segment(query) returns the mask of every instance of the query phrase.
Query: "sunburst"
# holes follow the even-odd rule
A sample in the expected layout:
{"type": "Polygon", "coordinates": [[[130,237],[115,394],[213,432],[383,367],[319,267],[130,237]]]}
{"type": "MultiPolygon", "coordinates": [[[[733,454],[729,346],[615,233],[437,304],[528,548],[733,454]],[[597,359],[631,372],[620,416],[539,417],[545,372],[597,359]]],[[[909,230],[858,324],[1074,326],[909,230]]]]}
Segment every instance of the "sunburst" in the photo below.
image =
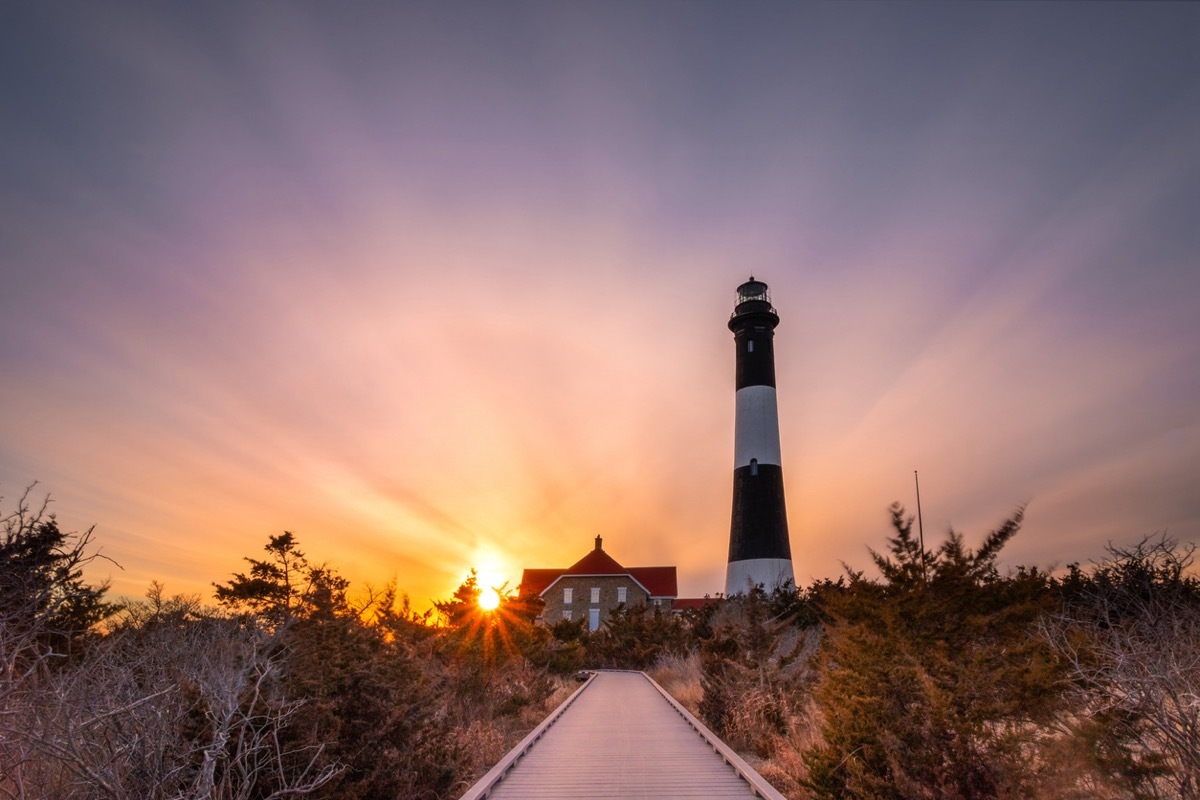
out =
{"type": "Polygon", "coordinates": [[[477,603],[482,610],[489,612],[493,611],[499,607],[501,600],[499,592],[493,588],[485,588],[480,591],[477,599],[477,603]]]}

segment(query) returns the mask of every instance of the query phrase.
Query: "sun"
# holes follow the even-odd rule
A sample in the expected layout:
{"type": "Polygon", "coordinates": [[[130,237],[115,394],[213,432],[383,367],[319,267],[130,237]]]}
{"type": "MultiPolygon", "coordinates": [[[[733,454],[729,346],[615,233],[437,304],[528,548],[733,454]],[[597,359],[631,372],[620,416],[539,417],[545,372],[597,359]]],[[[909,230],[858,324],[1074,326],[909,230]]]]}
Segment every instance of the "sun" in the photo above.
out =
{"type": "Polygon", "coordinates": [[[484,588],[480,593],[477,600],[479,607],[485,611],[493,611],[499,606],[501,598],[498,592],[492,588],[484,588]]]}
{"type": "Polygon", "coordinates": [[[507,571],[505,559],[494,549],[485,546],[476,551],[474,558],[476,566],[472,571],[475,576],[479,593],[476,601],[479,608],[486,612],[496,611],[502,603],[508,589],[508,581],[503,577],[507,571]]]}

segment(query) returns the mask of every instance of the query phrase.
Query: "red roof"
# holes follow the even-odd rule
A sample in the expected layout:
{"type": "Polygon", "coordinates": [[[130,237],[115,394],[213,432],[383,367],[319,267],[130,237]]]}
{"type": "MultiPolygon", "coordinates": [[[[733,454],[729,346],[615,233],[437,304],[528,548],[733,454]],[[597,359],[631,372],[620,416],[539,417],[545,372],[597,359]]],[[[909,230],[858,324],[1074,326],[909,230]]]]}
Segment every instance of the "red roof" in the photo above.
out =
{"type": "Polygon", "coordinates": [[[629,571],[610,556],[598,546],[562,573],[577,575],[616,575],[625,574],[629,571]]]}
{"type": "Polygon", "coordinates": [[[636,567],[626,568],[606,553],[601,546],[601,539],[597,536],[595,549],[566,569],[524,569],[520,590],[522,594],[542,594],[563,575],[629,575],[640,584],[654,597],[675,597],[677,593],[676,567],[636,567]]]}
{"type": "Polygon", "coordinates": [[[630,574],[649,591],[650,595],[656,597],[674,597],[678,594],[676,567],[636,567],[627,569],[630,574]]]}
{"type": "Polygon", "coordinates": [[[559,577],[563,574],[564,570],[560,569],[524,569],[519,591],[523,595],[535,594],[539,595],[546,589],[559,577]]]}
{"type": "Polygon", "coordinates": [[[672,605],[672,610],[676,611],[693,610],[698,610],[710,605],[720,602],[720,598],[712,597],[704,597],[702,598],[674,598],[672,605]]]}

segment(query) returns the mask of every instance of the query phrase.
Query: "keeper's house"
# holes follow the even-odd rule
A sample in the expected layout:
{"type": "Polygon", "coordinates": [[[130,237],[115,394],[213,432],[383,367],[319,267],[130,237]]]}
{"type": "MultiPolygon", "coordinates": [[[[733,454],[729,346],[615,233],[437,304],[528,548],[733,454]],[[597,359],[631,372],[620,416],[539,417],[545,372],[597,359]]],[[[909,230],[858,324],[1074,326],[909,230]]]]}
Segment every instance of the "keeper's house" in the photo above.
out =
{"type": "Polygon", "coordinates": [[[570,567],[554,569],[524,569],[520,589],[522,595],[536,594],[543,598],[545,606],[541,619],[546,624],[553,625],[563,620],[587,619],[589,630],[596,630],[609,615],[620,606],[646,603],[668,612],[672,610],[677,598],[677,584],[676,567],[624,567],[603,550],[601,536],[596,536],[594,549],[570,567]]]}

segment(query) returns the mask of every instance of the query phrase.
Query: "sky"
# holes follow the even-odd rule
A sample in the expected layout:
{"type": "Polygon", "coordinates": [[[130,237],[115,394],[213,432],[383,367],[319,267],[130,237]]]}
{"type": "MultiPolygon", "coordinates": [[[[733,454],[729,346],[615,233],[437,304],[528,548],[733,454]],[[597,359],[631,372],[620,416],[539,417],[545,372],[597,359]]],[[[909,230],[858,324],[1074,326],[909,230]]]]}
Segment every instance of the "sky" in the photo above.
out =
{"type": "Polygon", "coordinates": [[[330,563],[360,587],[395,581],[418,608],[449,595],[470,569],[515,587],[523,567],[568,566],[591,549],[594,535],[626,566],[676,565],[683,596],[722,591],[732,490],[735,349],[726,325],[737,285],[752,275],[768,283],[781,319],[775,341],[784,477],[797,582],[867,567],[870,547],[883,547],[893,500],[915,510],[914,471],[919,469],[923,527],[932,546],[952,527],[974,544],[1024,504],[1026,525],[1004,552],[1003,564],[1061,568],[1156,532],[1200,542],[1200,4],[1142,3],[439,2],[435,3],[34,3],[0,5],[0,508],[9,512],[32,481],[68,531],[91,528],[104,556],[88,575],[136,598],[153,582],[205,599],[273,535],[290,529],[312,561],[330,563]]]}

